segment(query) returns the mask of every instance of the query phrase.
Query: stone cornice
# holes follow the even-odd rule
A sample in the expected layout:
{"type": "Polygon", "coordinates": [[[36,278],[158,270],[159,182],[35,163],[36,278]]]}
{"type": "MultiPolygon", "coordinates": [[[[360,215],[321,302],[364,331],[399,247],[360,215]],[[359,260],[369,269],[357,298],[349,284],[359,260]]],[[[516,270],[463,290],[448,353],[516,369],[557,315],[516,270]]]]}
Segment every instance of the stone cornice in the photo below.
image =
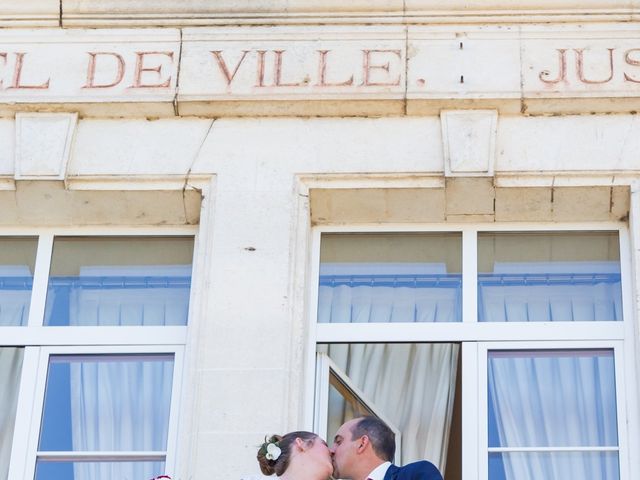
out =
{"type": "Polygon", "coordinates": [[[25,110],[79,111],[82,115],[152,116],[201,115],[205,116],[274,115],[334,116],[339,115],[421,115],[438,113],[442,109],[478,108],[495,109],[503,113],[550,114],[562,113],[633,112],[640,110],[640,29],[637,23],[584,25],[423,26],[229,27],[177,29],[0,30],[0,112],[6,115],[25,110]]]}
{"type": "Polygon", "coordinates": [[[32,0],[28,2],[0,0],[0,27],[31,26],[97,27],[132,26],[151,27],[170,26],[329,24],[428,24],[473,23],[570,22],[634,21],[640,20],[640,0],[559,0],[551,2],[547,0],[524,0],[517,2],[506,0],[449,0],[445,2],[434,0],[327,0],[320,2],[305,0],[272,0],[266,1],[244,0],[184,0],[178,2],[171,0],[32,0]]]}

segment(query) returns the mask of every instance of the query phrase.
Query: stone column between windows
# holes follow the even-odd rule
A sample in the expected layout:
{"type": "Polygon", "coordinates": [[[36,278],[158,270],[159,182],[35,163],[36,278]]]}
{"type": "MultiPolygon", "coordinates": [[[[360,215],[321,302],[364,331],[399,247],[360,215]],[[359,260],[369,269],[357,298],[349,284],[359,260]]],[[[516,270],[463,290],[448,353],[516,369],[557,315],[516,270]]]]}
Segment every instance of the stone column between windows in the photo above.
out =
{"type": "Polygon", "coordinates": [[[208,478],[214,470],[216,478],[238,478],[239,474],[252,475],[258,467],[253,461],[257,447],[266,434],[280,433],[295,426],[289,424],[290,412],[298,409],[296,394],[289,397],[292,381],[290,370],[292,319],[290,301],[291,237],[294,203],[293,175],[286,171],[280,172],[256,159],[242,158],[242,169],[232,162],[220,166],[212,199],[214,212],[207,237],[211,238],[210,262],[211,282],[207,290],[207,310],[200,320],[196,379],[199,398],[194,411],[194,437],[197,450],[190,455],[194,463],[188,466],[190,478],[208,478]],[[226,452],[222,461],[211,457],[211,452],[219,451],[221,444],[226,452]]]}
{"type": "MultiPolygon", "coordinates": [[[[640,347],[640,252],[640,180],[636,180],[631,184],[630,195],[630,211],[629,216],[630,234],[630,238],[632,257],[633,284],[634,312],[635,329],[636,335],[634,348],[637,353],[640,347]]],[[[640,359],[636,354],[636,372],[640,366],[640,359]]]]}

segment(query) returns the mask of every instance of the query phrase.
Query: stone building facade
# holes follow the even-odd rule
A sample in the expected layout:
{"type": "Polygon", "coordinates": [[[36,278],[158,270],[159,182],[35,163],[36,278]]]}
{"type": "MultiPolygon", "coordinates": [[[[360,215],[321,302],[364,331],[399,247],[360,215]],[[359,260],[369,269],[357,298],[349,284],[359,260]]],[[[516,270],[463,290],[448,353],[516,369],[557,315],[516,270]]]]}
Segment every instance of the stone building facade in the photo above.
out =
{"type": "Polygon", "coordinates": [[[130,465],[142,480],[165,475],[175,479],[259,479],[255,450],[267,433],[309,428],[331,438],[335,425],[359,408],[377,413],[396,425],[402,438],[400,462],[428,457],[452,480],[548,478],[584,467],[591,478],[631,480],[637,475],[640,434],[638,408],[640,271],[640,0],[541,1],[326,0],[248,1],[1,0],[0,9],[0,165],[0,325],[0,377],[6,386],[0,479],[117,478],[113,463],[130,465]],[[581,371],[581,386],[545,399],[542,384],[558,391],[581,371]],[[519,396],[543,398],[503,421],[519,396]],[[97,398],[116,398],[102,407],[79,377],[92,377],[97,398]],[[151,420],[118,420],[126,409],[131,417],[152,409],[151,420]],[[506,372],[520,361],[530,362],[523,373],[506,372]],[[530,370],[547,371],[534,381],[530,370]],[[99,363],[116,365],[102,374],[99,363]]]}

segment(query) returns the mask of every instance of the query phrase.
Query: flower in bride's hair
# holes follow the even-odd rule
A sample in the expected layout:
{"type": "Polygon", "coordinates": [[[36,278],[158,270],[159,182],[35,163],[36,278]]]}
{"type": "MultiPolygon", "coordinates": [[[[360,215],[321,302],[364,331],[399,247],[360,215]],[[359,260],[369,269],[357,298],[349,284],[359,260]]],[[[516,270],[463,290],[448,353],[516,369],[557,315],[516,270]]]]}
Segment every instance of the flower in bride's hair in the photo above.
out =
{"type": "Polygon", "coordinates": [[[266,452],[265,457],[267,460],[271,460],[275,461],[278,459],[281,454],[281,449],[274,443],[269,443],[266,448],[266,452]]]}

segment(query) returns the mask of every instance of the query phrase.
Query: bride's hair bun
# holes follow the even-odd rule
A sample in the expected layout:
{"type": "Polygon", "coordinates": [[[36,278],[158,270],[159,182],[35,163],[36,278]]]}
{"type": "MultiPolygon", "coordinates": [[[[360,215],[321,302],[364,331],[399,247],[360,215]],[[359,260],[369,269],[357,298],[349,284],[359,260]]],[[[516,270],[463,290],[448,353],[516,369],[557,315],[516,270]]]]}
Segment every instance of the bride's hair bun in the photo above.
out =
{"type": "Polygon", "coordinates": [[[296,431],[288,433],[283,436],[277,435],[268,436],[260,446],[257,453],[257,459],[263,474],[268,476],[275,474],[280,477],[288,468],[292,450],[292,446],[296,439],[300,439],[304,441],[312,444],[318,436],[315,433],[306,431],[296,431]]]}
{"type": "Polygon", "coordinates": [[[273,435],[267,438],[266,438],[264,443],[260,447],[257,454],[257,459],[259,463],[260,468],[263,474],[268,476],[273,475],[276,471],[276,466],[278,459],[272,460],[274,459],[267,458],[267,448],[269,444],[279,445],[279,443],[283,437],[279,435],[273,435]]]}

